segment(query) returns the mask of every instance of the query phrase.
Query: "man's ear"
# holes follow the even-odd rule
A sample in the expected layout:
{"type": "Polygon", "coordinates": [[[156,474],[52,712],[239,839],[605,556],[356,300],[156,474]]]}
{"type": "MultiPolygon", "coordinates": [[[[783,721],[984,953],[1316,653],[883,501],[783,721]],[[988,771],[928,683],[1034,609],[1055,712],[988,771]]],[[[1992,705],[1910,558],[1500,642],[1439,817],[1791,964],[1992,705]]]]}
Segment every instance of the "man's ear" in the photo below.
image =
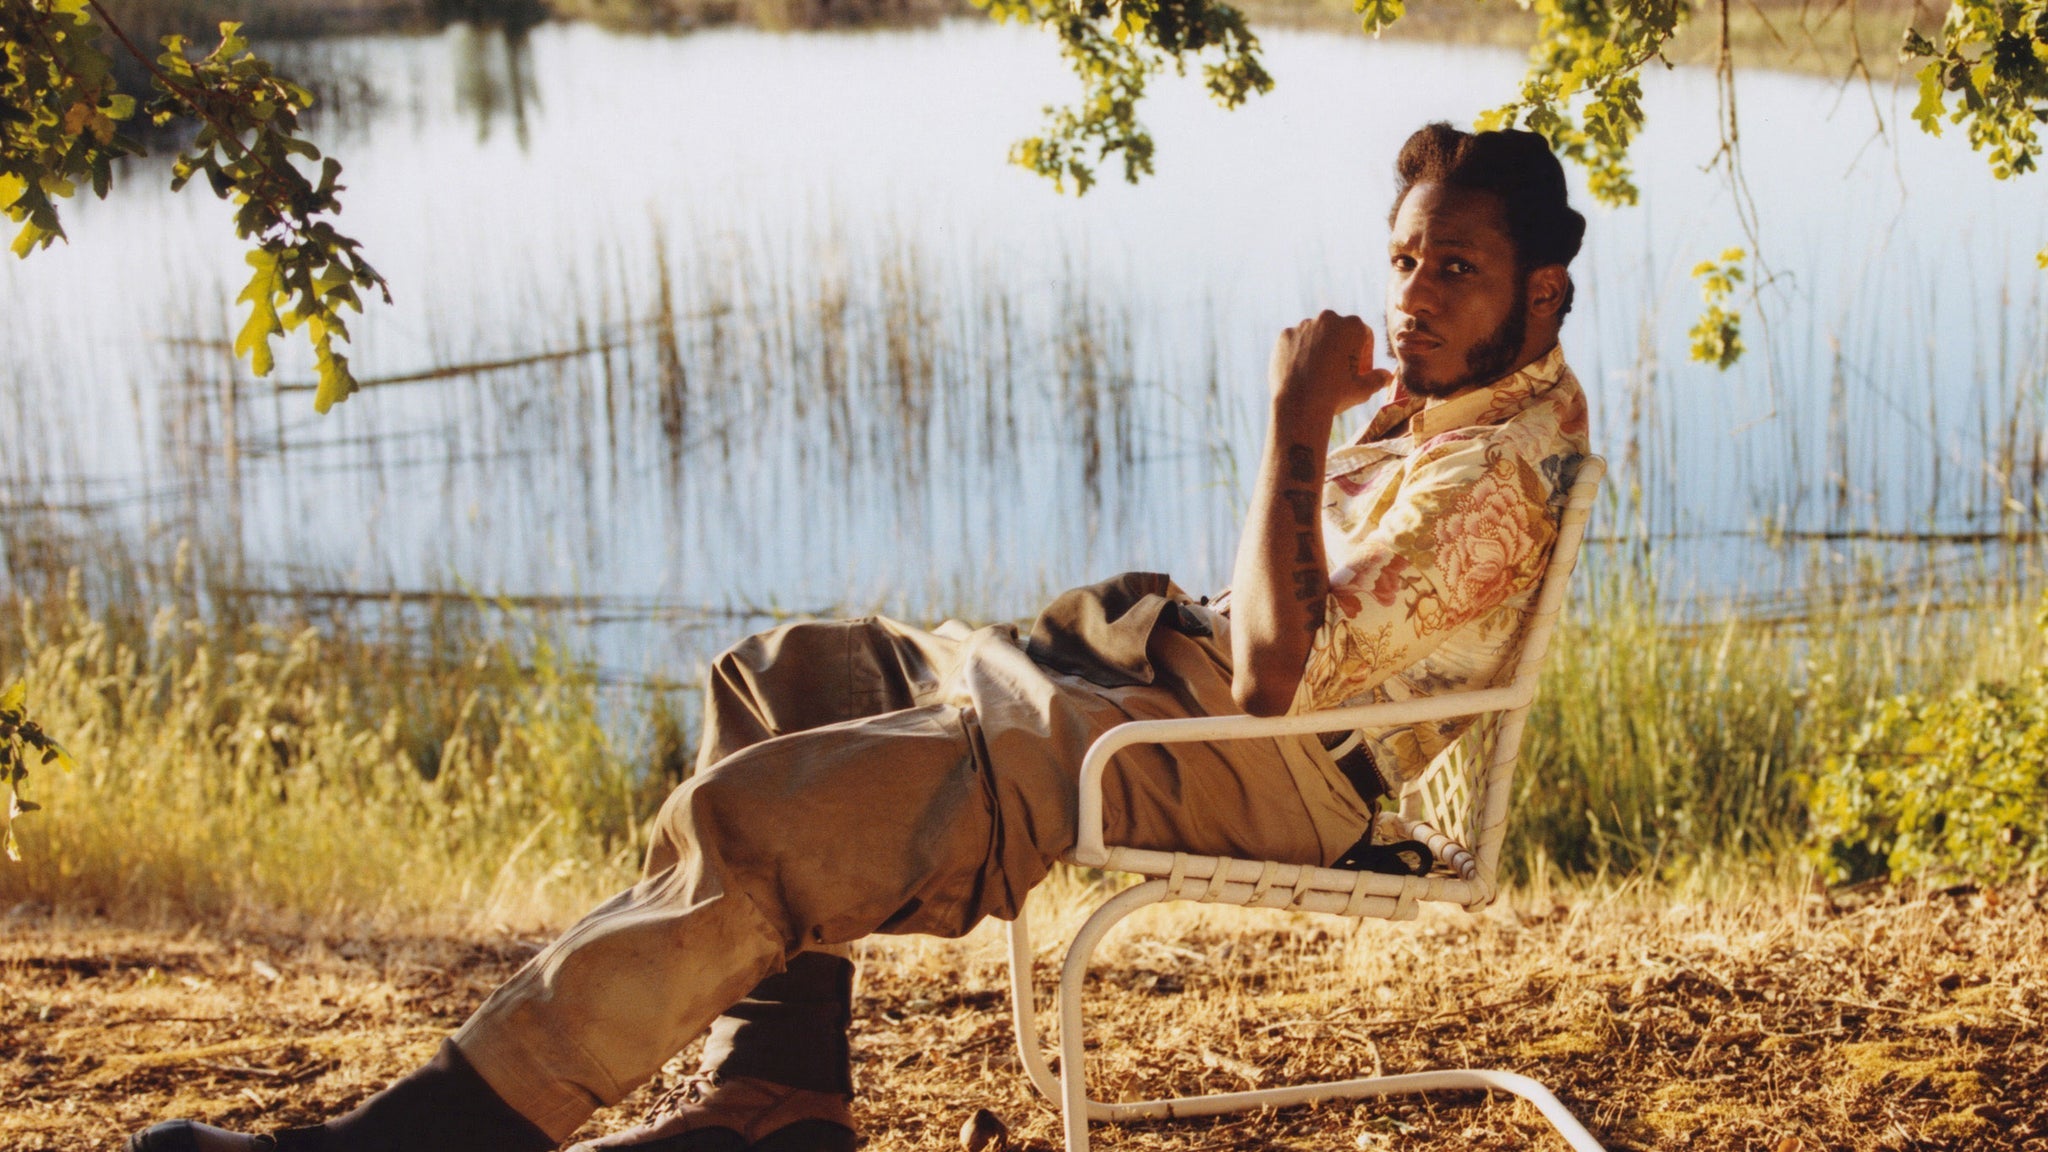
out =
{"type": "Polygon", "coordinates": [[[1561,316],[1565,304],[1569,278],[1565,265],[1551,264],[1534,268],[1527,275],[1527,298],[1530,315],[1536,319],[1554,320],[1561,316]]]}

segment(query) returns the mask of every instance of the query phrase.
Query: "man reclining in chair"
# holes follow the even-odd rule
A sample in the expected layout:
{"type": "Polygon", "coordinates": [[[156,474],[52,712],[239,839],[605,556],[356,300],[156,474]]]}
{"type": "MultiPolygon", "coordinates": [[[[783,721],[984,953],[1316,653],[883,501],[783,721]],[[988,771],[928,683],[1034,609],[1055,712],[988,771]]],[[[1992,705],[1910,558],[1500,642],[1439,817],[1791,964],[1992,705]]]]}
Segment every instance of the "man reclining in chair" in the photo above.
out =
{"type": "MultiPolygon", "coordinates": [[[[986,916],[1010,917],[1076,837],[1076,780],[1085,750],[1100,733],[1127,719],[1294,711],[1488,685],[1511,661],[1522,612],[1542,575],[1555,530],[1552,510],[1585,447],[1585,401],[1556,344],[1585,221],[1568,206],[1562,168],[1539,136],[1516,132],[1469,135],[1435,123],[1407,140],[1397,164],[1385,322],[1395,368],[1376,367],[1373,334],[1359,318],[1326,312],[1280,335],[1270,367],[1271,421],[1227,604],[1194,603],[1160,575],[1132,574],[1058,598],[1024,637],[1007,625],[943,637],[883,619],[789,625],[742,641],[712,667],[698,772],[664,804],[641,881],[590,913],[498,989],[425,1066],[328,1123],[255,1137],[176,1120],[131,1137],[130,1152],[524,1152],[555,1148],[600,1108],[622,1099],[708,1028],[703,1071],[640,1127],[579,1146],[673,1152],[820,1152],[854,1147],[847,1037],[852,971],[843,946],[873,932],[963,935],[986,916]],[[1337,414],[1386,391],[1385,403],[1353,444],[1327,449],[1337,414]]],[[[1138,748],[1120,754],[1104,789],[1110,843],[1257,859],[1336,864],[1363,841],[1378,797],[1410,778],[1464,728],[1456,722],[1372,733],[1335,757],[1314,737],[1138,748]]]]}

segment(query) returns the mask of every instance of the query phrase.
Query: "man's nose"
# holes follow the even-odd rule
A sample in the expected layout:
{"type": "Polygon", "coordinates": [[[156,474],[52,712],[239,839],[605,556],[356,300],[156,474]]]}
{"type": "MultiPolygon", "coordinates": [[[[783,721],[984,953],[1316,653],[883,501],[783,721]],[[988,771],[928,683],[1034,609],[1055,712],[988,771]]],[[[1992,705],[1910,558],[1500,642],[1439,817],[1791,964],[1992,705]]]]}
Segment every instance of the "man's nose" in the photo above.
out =
{"type": "Polygon", "coordinates": [[[1429,315],[1435,311],[1436,296],[1425,275],[1418,271],[1396,279],[1393,291],[1393,304],[1396,310],[1406,315],[1417,316],[1429,315]]]}

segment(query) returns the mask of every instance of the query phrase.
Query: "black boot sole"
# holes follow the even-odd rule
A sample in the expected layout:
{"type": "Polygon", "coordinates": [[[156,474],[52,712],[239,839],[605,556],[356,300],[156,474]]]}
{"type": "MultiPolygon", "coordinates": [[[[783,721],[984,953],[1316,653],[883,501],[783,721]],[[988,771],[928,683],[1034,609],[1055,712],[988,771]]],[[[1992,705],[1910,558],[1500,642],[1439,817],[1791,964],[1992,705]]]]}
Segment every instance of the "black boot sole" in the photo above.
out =
{"type": "MultiPolygon", "coordinates": [[[[159,1123],[129,1136],[124,1145],[125,1152],[198,1152],[199,1145],[194,1122],[187,1120],[176,1120],[159,1123]]],[[[277,1146],[275,1138],[268,1136],[250,1136],[251,1148],[259,1152],[274,1152],[277,1146]]]]}
{"type": "Polygon", "coordinates": [[[129,1136],[124,1146],[126,1152],[197,1152],[197,1143],[190,1121],[176,1120],[157,1124],[129,1136]]]}

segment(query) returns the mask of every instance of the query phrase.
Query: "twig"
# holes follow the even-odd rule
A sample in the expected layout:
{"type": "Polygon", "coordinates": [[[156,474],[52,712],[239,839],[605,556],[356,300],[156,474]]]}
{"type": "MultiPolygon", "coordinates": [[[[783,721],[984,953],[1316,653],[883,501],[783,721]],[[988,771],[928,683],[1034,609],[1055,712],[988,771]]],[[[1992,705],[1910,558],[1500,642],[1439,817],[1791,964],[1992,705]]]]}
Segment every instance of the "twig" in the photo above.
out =
{"type": "MultiPolygon", "coordinates": [[[[198,97],[177,83],[137,46],[120,25],[112,19],[99,0],[88,0],[90,7],[130,54],[149,71],[154,78],[165,87],[166,91],[177,98],[212,127],[221,138],[243,156],[252,155],[235,134],[231,133],[210,112],[198,97]]],[[[259,155],[254,157],[275,179],[281,179],[269,163],[259,155]]]]}
{"type": "MultiPolygon", "coordinates": [[[[435,381],[461,376],[480,374],[610,352],[617,344],[605,343],[563,350],[548,351],[513,358],[456,365],[358,381],[358,388],[435,381]]],[[[320,385],[312,382],[280,382],[273,387],[280,392],[316,391],[320,385]]]]}
{"type": "Polygon", "coordinates": [[[1826,1001],[1863,1010],[1885,1012],[1901,1015],[1914,1015],[1916,1010],[1909,1008],[1902,1008],[1878,1004],[1860,1002],[1841,997],[1826,997],[1826,1001]]]}

